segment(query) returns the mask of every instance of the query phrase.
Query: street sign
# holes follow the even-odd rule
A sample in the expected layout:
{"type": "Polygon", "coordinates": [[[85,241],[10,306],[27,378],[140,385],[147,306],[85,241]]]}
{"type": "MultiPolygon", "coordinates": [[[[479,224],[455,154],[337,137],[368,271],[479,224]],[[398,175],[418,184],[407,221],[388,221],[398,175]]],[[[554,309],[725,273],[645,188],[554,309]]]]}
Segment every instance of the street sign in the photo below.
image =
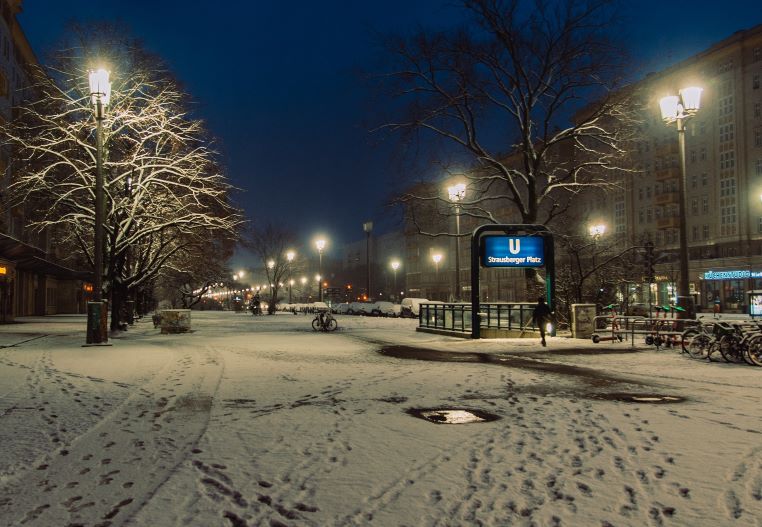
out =
{"type": "Polygon", "coordinates": [[[528,267],[543,267],[545,263],[545,257],[544,238],[540,236],[483,236],[481,240],[481,263],[483,267],[523,268],[528,267]]]}

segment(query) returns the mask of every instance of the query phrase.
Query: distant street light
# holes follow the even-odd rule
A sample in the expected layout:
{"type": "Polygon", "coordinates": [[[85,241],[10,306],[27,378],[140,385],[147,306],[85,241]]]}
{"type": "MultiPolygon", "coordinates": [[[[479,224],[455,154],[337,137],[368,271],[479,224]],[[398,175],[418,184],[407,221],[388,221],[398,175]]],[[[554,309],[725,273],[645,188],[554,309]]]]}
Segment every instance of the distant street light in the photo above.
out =
{"type": "Polygon", "coordinates": [[[105,212],[104,189],[103,160],[103,143],[102,122],[105,118],[106,108],[110,101],[111,85],[108,72],[104,68],[89,72],[89,89],[96,122],[96,172],[95,176],[94,253],[93,257],[94,266],[93,297],[94,303],[92,307],[88,307],[87,330],[86,340],[87,344],[99,344],[108,342],[108,331],[105,324],[107,315],[105,306],[102,302],[102,289],[104,245],[104,230],[105,212]]]}
{"type": "Polygon", "coordinates": [[[285,254],[288,262],[289,272],[289,304],[293,303],[292,302],[292,286],[295,281],[291,278],[292,274],[292,263],[295,257],[295,251],[289,251],[285,254]]]}
{"type": "Polygon", "coordinates": [[[466,186],[464,183],[459,183],[452,186],[448,187],[448,193],[450,201],[455,204],[456,231],[455,250],[455,301],[458,302],[461,300],[460,273],[460,252],[459,248],[460,242],[460,202],[465,198],[466,186]]]}
{"type": "MultiPolygon", "coordinates": [[[[319,271],[318,276],[322,276],[322,253],[324,248],[326,244],[326,240],[321,238],[316,240],[315,244],[319,254],[319,271]]],[[[320,283],[320,278],[318,278],[319,298],[318,298],[322,303],[322,287],[320,283]]]]}
{"type": "Polygon", "coordinates": [[[441,262],[442,258],[442,254],[438,253],[436,253],[432,255],[432,259],[435,264],[436,273],[437,279],[438,277],[438,273],[439,263],[441,262]]]}
{"type": "Polygon", "coordinates": [[[373,227],[373,221],[368,221],[363,224],[363,229],[366,234],[366,278],[367,298],[370,302],[371,298],[371,280],[370,257],[370,239],[373,227]]]}
{"type": "Polygon", "coordinates": [[[661,118],[668,124],[676,123],[678,136],[681,176],[679,180],[679,219],[680,257],[680,277],[678,285],[678,298],[677,304],[685,309],[684,316],[692,319],[694,315],[694,308],[689,287],[689,260],[687,236],[687,182],[685,144],[685,121],[694,116],[700,108],[700,99],[703,89],[698,87],[688,87],[680,90],[678,96],[671,96],[663,97],[660,101],[661,118]]]}
{"type": "Polygon", "coordinates": [[[393,289],[396,297],[397,285],[397,271],[400,267],[401,263],[397,260],[393,260],[390,265],[393,270],[394,282],[394,287],[393,289]]]}

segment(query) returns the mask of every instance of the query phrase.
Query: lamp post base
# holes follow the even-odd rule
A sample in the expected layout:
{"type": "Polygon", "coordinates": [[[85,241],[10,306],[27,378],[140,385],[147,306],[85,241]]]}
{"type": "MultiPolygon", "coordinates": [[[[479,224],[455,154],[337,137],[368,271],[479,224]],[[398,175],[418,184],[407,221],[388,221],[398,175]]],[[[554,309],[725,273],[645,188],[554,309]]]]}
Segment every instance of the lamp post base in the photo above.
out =
{"type": "Polygon", "coordinates": [[[103,345],[108,343],[108,303],[104,301],[99,302],[87,302],[87,324],[86,345],[103,345]]]}
{"type": "Polygon", "coordinates": [[[678,311],[677,318],[686,319],[694,319],[696,316],[696,312],[694,300],[693,296],[677,296],[677,306],[684,309],[684,311],[678,311]]]}

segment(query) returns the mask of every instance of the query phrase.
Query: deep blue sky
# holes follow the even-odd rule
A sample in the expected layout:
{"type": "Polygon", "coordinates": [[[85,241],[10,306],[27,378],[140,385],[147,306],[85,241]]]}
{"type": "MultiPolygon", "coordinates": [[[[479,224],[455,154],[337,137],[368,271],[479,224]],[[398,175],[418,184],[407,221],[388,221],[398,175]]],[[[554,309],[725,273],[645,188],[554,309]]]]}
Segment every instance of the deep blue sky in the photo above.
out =
{"type": "MultiPolygon", "coordinates": [[[[399,178],[398,165],[393,158],[392,148],[367,135],[374,104],[361,71],[376,71],[380,55],[377,34],[413,28],[416,24],[439,27],[457,23],[460,15],[452,0],[315,0],[213,2],[201,0],[176,0],[42,1],[26,0],[19,18],[38,56],[59,40],[67,20],[121,20],[151,50],[164,57],[199,104],[198,111],[221,141],[233,184],[245,190],[237,199],[249,216],[290,222],[305,240],[320,230],[337,242],[363,238],[362,223],[369,218],[383,226],[384,202],[399,178]]],[[[762,11],[758,0],[671,2],[635,0],[626,9],[626,33],[634,55],[643,61],[633,66],[636,72],[652,71],[681,60],[740,30],[762,22],[762,11]]]]}

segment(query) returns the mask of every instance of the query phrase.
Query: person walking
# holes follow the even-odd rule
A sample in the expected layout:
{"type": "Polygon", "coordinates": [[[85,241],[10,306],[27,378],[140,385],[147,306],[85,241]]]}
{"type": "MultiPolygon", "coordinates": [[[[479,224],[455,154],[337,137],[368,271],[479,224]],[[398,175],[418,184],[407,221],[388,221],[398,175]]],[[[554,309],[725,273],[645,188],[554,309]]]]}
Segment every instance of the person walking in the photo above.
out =
{"type": "Polygon", "coordinates": [[[540,333],[542,346],[545,347],[546,345],[545,335],[546,331],[546,325],[550,320],[552,315],[549,306],[545,303],[545,299],[543,297],[539,297],[537,306],[535,308],[532,315],[533,324],[537,326],[540,333]]]}

